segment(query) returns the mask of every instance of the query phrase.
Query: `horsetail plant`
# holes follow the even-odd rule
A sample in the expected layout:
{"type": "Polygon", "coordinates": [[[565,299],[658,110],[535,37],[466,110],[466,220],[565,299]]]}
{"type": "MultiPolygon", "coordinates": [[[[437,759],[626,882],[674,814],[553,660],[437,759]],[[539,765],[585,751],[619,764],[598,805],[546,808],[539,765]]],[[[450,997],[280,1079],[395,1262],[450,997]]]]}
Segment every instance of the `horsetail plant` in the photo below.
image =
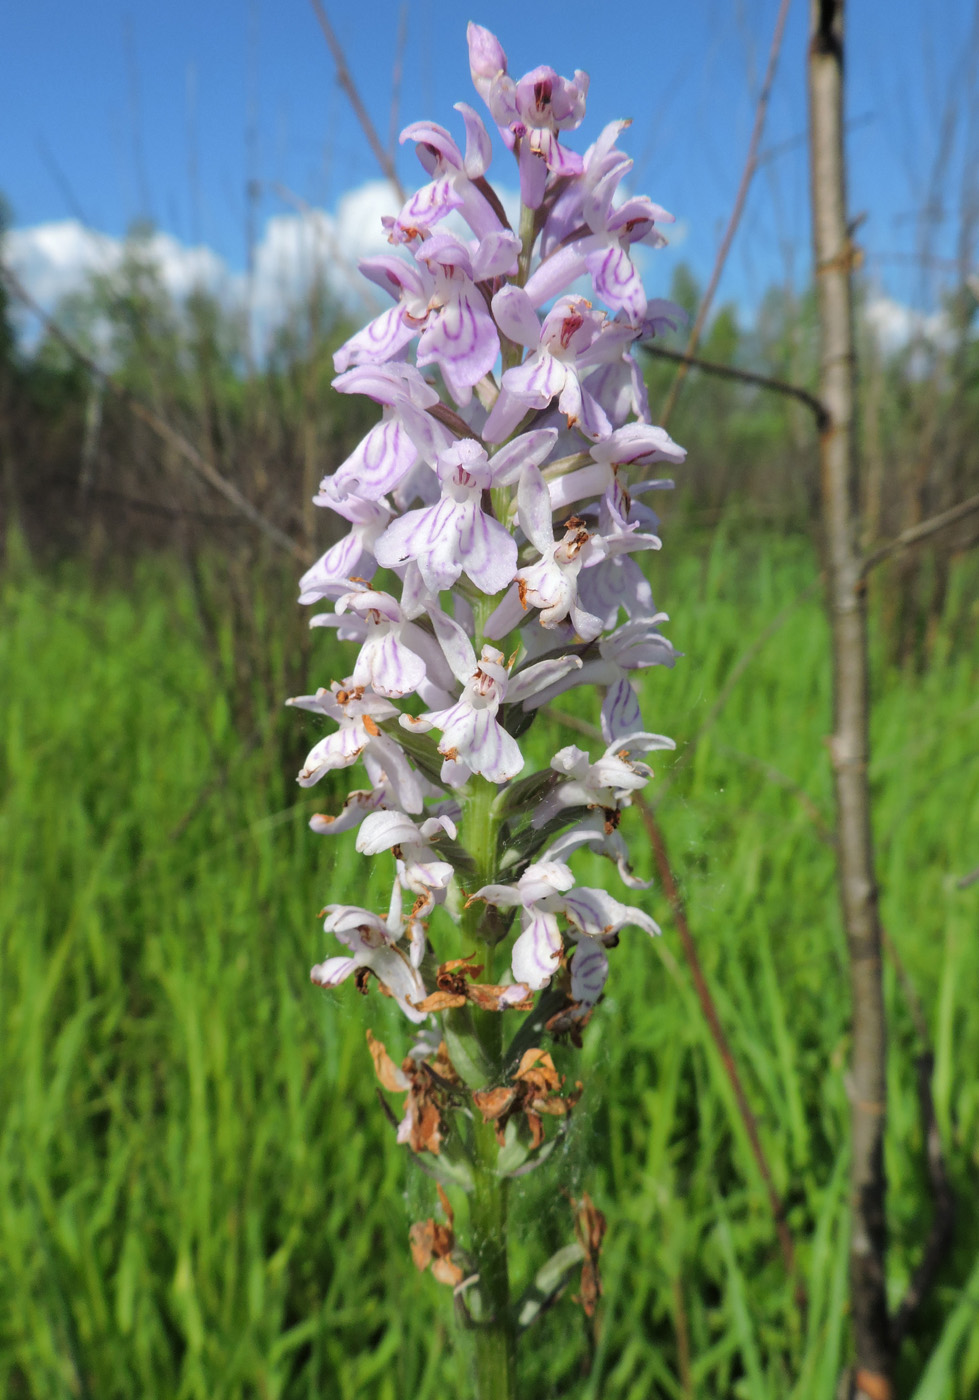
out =
{"type": "Polygon", "coordinates": [[[301,580],[301,602],[333,604],[311,622],[360,647],[351,674],[289,704],[323,715],[335,726],[308,754],[298,782],[310,787],[328,771],[363,763],[369,786],[351,792],[338,816],[314,816],[310,826],[324,835],[357,829],[357,851],[395,860],[387,911],[328,904],[324,929],[344,948],[311,969],[314,983],[330,989],[349,979],[392,997],[416,1032],[400,1065],[368,1031],[374,1067],[384,1090],[405,1095],[397,1136],[437,1179],[445,1220],[416,1223],[409,1232],[414,1261],[454,1290],[474,1337],[480,1400],[510,1400],[516,1393],[516,1337],[582,1263],[581,1299],[587,1311],[595,1309],[603,1219],[585,1195],[577,1205],[576,1238],[541,1269],[522,1301],[511,1298],[507,1253],[508,1184],[546,1159],[576,1098],[554,1067],[547,1041],[580,1039],[607,981],[610,951],[627,925],[659,933],[647,910],[575,882],[574,853],[584,847],[610,858],[624,887],[639,892],[619,818],[652,775],[645,756],[673,742],[643,728],[632,675],[677,658],[635,554],[661,546],[646,493],[673,483],[649,476],[658,463],[682,463],[685,452],[653,423],[632,347],[683,317],[677,306],[646,297],[635,256],[639,245],[658,249],[671,216],[647,198],[622,192],[633,162],[616,145],[628,122],[611,122],[582,156],[564,143],[584,120],[588,76],[563,77],[544,66],[514,81],[501,45],[488,30],[470,23],[468,41],[472,82],[518,167],[519,214],[513,225],[487,177],[493,141],[476,109],[459,102],[466,147],[433,121],[409,125],[400,140],[413,142],[429,180],[385,223],[393,252],[359,264],[394,303],[339,348],[334,388],[379,403],[382,417],[313,498],[351,526],[301,580]],[[527,776],[520,740],[544,704],[587,685],[601,688],[602,750],[562,747],[542,770],[527,776]],[[446,1188],[468,1196],[468,1241],[458,1241],[446,1188]]]}

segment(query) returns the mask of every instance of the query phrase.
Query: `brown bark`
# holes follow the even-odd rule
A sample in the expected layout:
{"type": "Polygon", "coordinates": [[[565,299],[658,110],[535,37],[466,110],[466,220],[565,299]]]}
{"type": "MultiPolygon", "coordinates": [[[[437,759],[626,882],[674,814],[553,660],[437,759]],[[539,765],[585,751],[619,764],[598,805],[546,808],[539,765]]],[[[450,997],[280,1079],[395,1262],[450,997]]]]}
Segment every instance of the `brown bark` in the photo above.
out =
{"type": "Polygon", "coordinates": [[[848,948],[852,1002],[850,1290],[854,1340],[856,1394],[877,1400],[891,1395],[892,1357],[884,1279],[886,1242],[884,1157],[886,1031],[881,970],[881,934],[871,832],[868,775],[868,661],[866,605],[861,556],[855,417],[856,374],[852,297],[853,250],[847,221],[843,132],[843,0],[811,0],[809,71],[811,203],[821,345],[820,398],[830,416],[820,442],[824,541],[834,663],[834,729],[830,744],[837,808],[839,889],[848,948]]]}

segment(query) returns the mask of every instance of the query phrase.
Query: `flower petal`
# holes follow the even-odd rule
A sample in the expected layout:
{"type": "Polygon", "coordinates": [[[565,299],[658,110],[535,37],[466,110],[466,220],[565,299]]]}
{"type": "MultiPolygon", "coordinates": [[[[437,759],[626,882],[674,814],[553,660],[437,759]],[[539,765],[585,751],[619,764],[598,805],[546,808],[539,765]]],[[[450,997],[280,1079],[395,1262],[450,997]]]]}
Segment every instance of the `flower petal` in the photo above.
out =
{"type": "Polygon", "coordinates": [[[537,350],[539,346],[541,327],[533,303],[524,289],[512,283],[497,291],[492,300],[492,311],[499,329],[510,339],[528,349],[537,350]]]}
{"type": "Polygon", "coordinates": [[[563,945],[556,918],[552,914],[537,912],[526,924],[513,946],[511,967],[514,980],[524,983],[533,990],[539,990],[549,982],[557,968],[563,945]]]}
{"type": "Polygon", "coordinates": [[[341,956],[328,959],[312,968],[310,974],[311,980],[317,985],[324,987],[332,987],[340,984],[355,971],[360,964],[355,958],[341,956]]]}
{"type": "Polygon", "coordinates": [[[594,940],[589,939],[578,942],[571,966],[571,993],[573,1000],[593,1005],[599,999],[608,976],[608,956],[604,947],[594,940]]]}

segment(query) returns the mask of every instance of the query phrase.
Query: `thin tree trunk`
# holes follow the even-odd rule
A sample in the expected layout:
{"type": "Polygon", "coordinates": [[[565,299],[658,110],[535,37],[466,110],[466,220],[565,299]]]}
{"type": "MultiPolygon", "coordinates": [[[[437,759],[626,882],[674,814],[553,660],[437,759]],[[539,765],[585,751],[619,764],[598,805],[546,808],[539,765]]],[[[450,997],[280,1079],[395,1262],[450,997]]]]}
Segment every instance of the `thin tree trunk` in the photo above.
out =
{"type": "Polygon", "coordinates": [[[868,666],[866,608],[859,543],[860,529],[855,422],[855,360],[851,279],[853,254],[846,213],[843,129],[843,0],[811,0],[809,71],[811,199],[821,344],[820,397],[830,416],[820,442],[824,538],[834,654],[834,730],[831,742],[837,809],[839,887],[849,954],[853,1037],[850,1083],[851,1111],[851,1200],[850,1285],[855,1352],[855,1393],[870,1400],[890,1400],[892,1363],[884,1274],[886,1244],[884,1160],[886,1031],[881,972],[881,937],[871,834],[868,774],[868,666]]]}

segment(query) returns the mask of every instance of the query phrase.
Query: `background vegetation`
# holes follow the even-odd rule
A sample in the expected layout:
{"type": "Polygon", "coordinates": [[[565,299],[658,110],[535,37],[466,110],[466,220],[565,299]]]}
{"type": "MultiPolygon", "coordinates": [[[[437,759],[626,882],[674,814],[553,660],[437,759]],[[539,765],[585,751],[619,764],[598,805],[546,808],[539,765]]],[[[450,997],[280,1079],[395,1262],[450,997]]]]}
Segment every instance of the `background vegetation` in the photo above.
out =
{"type": "MultiPolygon", "coordinates": [[[[468,1357],[446,1324],[446,1296],[410,1264],[406,1223],[432,1213],[431,1183],[414,1172],[380,1112],[363,1036],[365,1019],[394,1051],[406,1034],[380,999],[314,992],[306,969],[328,951],[315,914],[325,901],[360,898],[362,864],[347,837],[328,842],[305,829],[311,812],[336,810],[344,785],[301,794],[291,779],[318,729],[280,700],[340,672],[294,602],[297,564],[201,480],[180,448],[131,411],[134,396],[311,556],[326,545],[322,515],[302,503],[365,428],[358,404],[327,392],[344,318],[319,290],[294,310],[267,359],[253,363],[243,321],[203,294],[170,303],[137,231],[123,273],[63,309],[72,340],[113,370],[109,386],[50,332],[28,353],[0,334],[0,455],[6,551],[0,589],[0,1258],[0,1392],[16,1397],[423,1397],[466,1394],[468,1357]]],[[[604,1304],[595,1334],[565,1298],[525,1342],[528,1395],[585,1397],[738,1396],[829,1400],[846,1357],[846,976],[832,869],[827,638],[816,591],[790,610],[731,688],[738,660],[819,574],[814,443],[806,409],[755,388],[704,378],[689,382],[670,429],[689,449],[653,579],[685,662],[645,678],[645,714],[680,747],[660,762],[662,819],[705,965],[795,1237],[809,1308],[802,1316],[781,1262],[768,1201],[659,890],[649,898],[666,936],[654,945],[630,930],[584,1047],[589,1082],[561,1163],[527,1179],[517,1244],[526,1264],[569,1238],[571,1212],[556,1183],[587,1189],[608,1216],[604,1304]]],[[[932,1211],[914,1068],[926,1034],[935,1053],[935,1110],[960,1208],[955,1242],[903,1357],[903,1385],[918,1400],[973,1396],[979,1388],[979,1226],[970,1207],[979,1166],[979,1026],[974,1015],[979,829],[976,517],[875,573],[874,777],[892,1041],[888,1160],[893,1300],[901,1297],[932,1211]]],[[[864,333],[864,521],[869,545],[979,490],[979,359],[972,298],[949,303],[949,334],[886,354],[864,333]]],[[[809,386],[815,373],[811,303],[775,288],[750,328],[728,307],[717,314],[701,353],[809,386]]],[[[571,738],[542,720],[529,741],[543,751],[571,738]]],[[[672,368],[650,361],[652,402],[661,402],[672,368]]],[[[674,295],[693,306],[699,291],[680,272],[674,295]]],[[[652,864],[636,822],[640,868],[652,864]]]]}

